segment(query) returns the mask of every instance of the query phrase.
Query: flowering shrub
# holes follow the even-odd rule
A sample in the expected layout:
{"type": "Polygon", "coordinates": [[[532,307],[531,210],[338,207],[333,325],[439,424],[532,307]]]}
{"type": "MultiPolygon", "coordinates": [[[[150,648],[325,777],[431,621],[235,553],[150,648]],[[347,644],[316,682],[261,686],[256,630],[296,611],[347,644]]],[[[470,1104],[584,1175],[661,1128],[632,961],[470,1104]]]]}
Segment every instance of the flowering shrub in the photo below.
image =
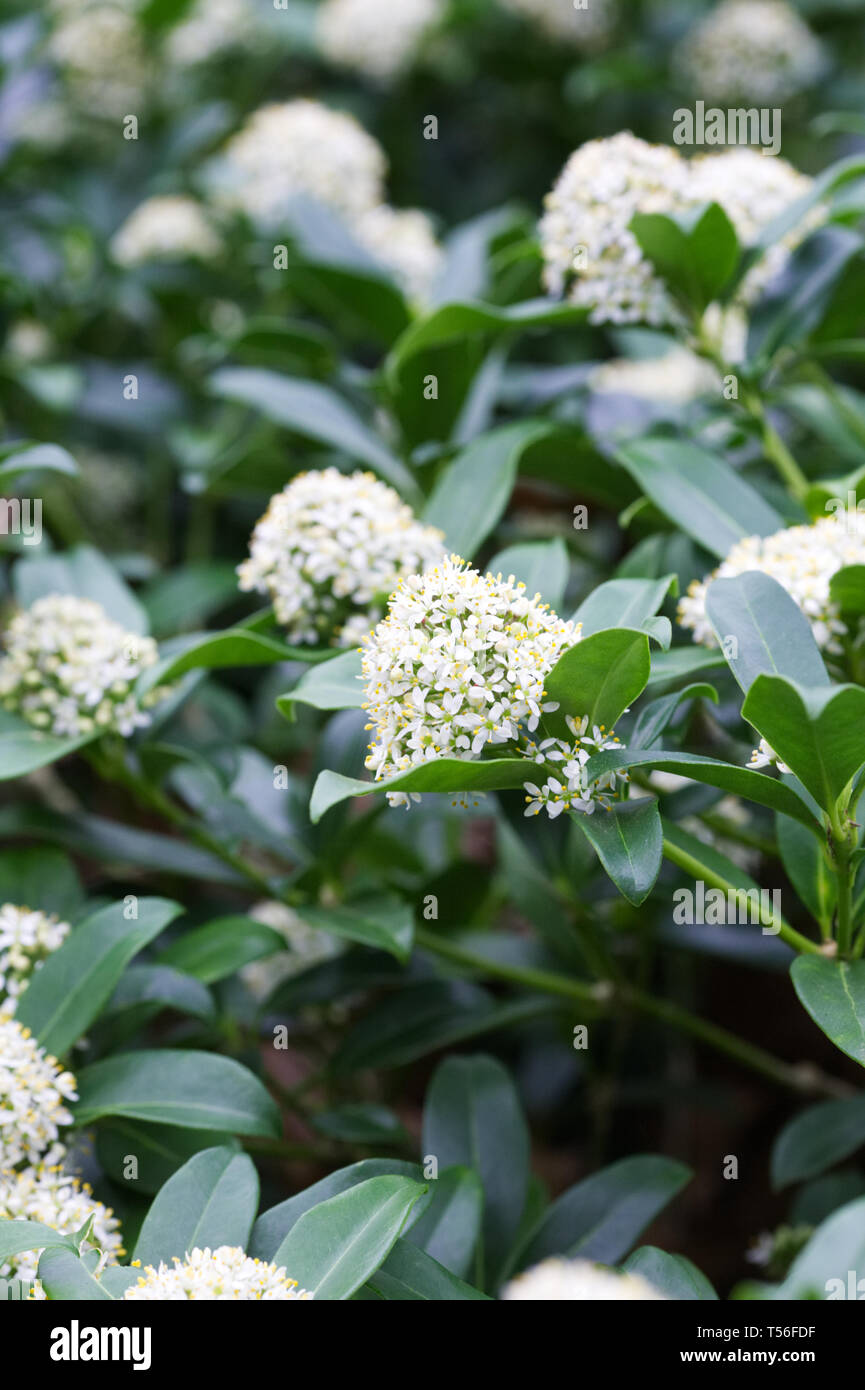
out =
{"type": "Polygon", "coordinates": [[[859,1300],[865,1285],[865,1132],[859,1084],[865,1059],[865,362],[861,22],[854,5],[400,0],[122,0],[15,0],[0,25],[0,146],[4,159],[0,371],[0,1292],[39,1301],[102,1302],[109,1329],[159,1325],[133,1303],[177,1301],[580,1301],[630,1303],[624,1326],[652,1317],[651,1339],[615,1338],[643,1355],[677,1302],[701,1335],[716,1324],[792,1333],[812,1322],[783,1303],[859,1300]]]}

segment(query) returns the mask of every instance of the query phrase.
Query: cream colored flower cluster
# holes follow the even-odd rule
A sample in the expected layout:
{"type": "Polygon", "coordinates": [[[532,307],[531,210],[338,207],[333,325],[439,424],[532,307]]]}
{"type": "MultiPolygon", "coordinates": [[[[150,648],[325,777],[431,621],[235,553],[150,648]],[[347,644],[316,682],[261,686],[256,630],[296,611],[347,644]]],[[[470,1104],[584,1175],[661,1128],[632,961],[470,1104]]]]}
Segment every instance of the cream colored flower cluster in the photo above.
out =
{"type": "Polygon", "coordinates": [[[589,50],[602,47],[609,37],[616,20],[617,5],[614,0],[566,0],[502,0],[505,8],[524,17],[533,23],[552,40],[558,40],[589,50]]]}
{"type": "Polygon", "coordinates": [[[820,76],[824,64],[822,46],[793,8],[784,0],[723,0],[696,25],[674,52],[674,67],[693,92],[710,103],[741,100],[754,107],[779,104],[811,86],[820,76]]]}
{"type": "Polygon", "coordinates": [[[148,101],[153,72],[144,44],[142,32],[132,6],[93,0],[80,0],[75,4],[64,1],[53,6],[59,18],[48,40],[47,52],[62,74],[72,101],[81,112],[107,119],[120,119],[129,114],[140,115],[148,101]]]}
{"type": "Polygon", "coordinates": [[[444,0],[400,0],[396,5],[390,0],[322,0],[316,15],[317,41],[324,56],[335,65],[356,69],[377,83],[388,83],[407,69],[416,57],[425,35],[440,17],[444,8],[444,0]]]}
{"type": "Polygon", "coordinates": [[[277,617],[293,643],[355,644],[381,614],[384,601],[402,576],[426,570],[444,554],[442,532],[419,522],[395,491],[368,473],[341,474],[335,467],[297,475],[270,503],[267,511],[256,525],[250,544],[250,558],[238,567],[241,589],[269,594],[277,617]]]}
{"type": "MultiPolygon", "coordinates": [[[[664,284],[644,255],[629,225],[636,213],[660,213],[674,217],[714,200],[726,210],[744,248],[750,248],[777,217],[810,191],[813,182],[783,160],[748,149],[734,149],[686,161],[673,147],[651,145],[625,131],[611,138],[587,142],[570,157],[547,200],[539,228],[546,289],[590,310],[591,322],[675,324],[678,317],[664,284]]],[[[791,251],[825,215],[822,208],[812,209],[752,267],[739,290],[738,301],[749,305],[786,262],[791,251]]]]}
{"type": "Polygon", "coordinates": [[[63,1102],[76,1099],[75,1077],[62,1070],[56,1059],[42,1049],[30,1033],[13,1019],[1,1019],[0,1024],[0,1170],[11,1169],[22,1161],[43,1160],[47,1163],[56,1162],[60,1151],[57,1141],[60,1128],[71,1124],[72,1116],[63,1102]]]}
{"type": "Polygon", "coordinates": [[[578,721],[567,715],[566,723],[573,738],[572,742],[552,737],[528,746],[524,754],[539,765],[555,765],[560,776],[550,774],[542,786],[529,782],[525,783],[527,805],[524,815],[535,816],[544,808],[552,820],[569,809],[592,815],[597,804],[609,811],[611,802],[625,787],[629,779],[625,773],[614,771],[590,782],[586,774],[586,765],[593,754],[621,747],[621,740],[604,726],[593,725],[590,730],[587,715],[578,721]]]}
{"type": "Polygon", "coordinates": [[[168,61],[181,67],[190,67],[204,63],[231,50],[256,49],[265,45],[267,31],[260,18],[261,11],[255,0],[196,0],[180,22],[172,27],[167,37],[165,51],[168,61]]]}
{"type": "Polygon", "coordinates": [[[694,640],[708,646],[717,645],[706,611],[707,586],[715,579],[734,577],[753,570],[761,571],[777,581],[795,601],[809,620],[818,646],[831,653],[839,653],[846,630],[836,606],[831,602],[829,586],[832,576],[842,567],[865,564],[865,514],[851,509],[820,518],[813,524],[784,529],[767,537],[753,536],[737,542],[717,569],[703,581],[695,581],[679,602],[679,623],[693,633],[694,640]]]}
{"type": "MultiPolygon", "coordinates": [[[[362,669],[373,740],[365,765],[380,781],[437,758],[448,757],[471,761],[504,744],[534,759],[540,747],[526,737],[537,729],[542,715],[559,707],[546,696],[545,679],[563,652],[580,641],[580,627],[563,620],[513,579],[480,574],[457,556],[449,556],[425,575],[403,579],[390,599],[388,615],[364,643],[362,669]]],[[[390,805],[408,805],[417,793],[389,792],[390,805]]]]}
{"type": "Polygon", "coordinates": [[[443,259],[428,217],[418,210],[396,210],[387,205],[385,193],[386,157],[381,147],[350,114],[333,110],[313,100],[299,99],[284,103],[273,103],[257,109],[224,149],[222,166],[214,192],[225,204],[239,210],[261,227],[279,227],[280,214],[289,200],[302,195],[321,203],[340,216],[360,244],[392,274],[410,296],[425,299],[443,259]]]}
{"type": "Polygon", "coordinates": [[[252,962],[241,969],[241,977],[253,995],[260,1000],[265,1000],[281,982],[340,953],[343,944],[327,932],[309,927],[294,909],[276,900],[267,900],[258,903],[250,909],[249,916],[254,920],[269,926],[281,934],[285,940],[287,949],[252,962]]]}
{"type": "Polygon", "coordinates": [[[593,391],[602,394],[625,394],[651,401],[684,404],[700,396],[720,389],[720,379],[714,367],[689,349],[676,344],[669,351],[655,357],[638,359],[615,358],[601,364],[591,372],[588,384],[593,391]]]}
{"type": "Polygon", "coordinates": [[[0,1018],[11,1018],[16,1010],[18,999],[47,957],[61,945],[71,929],[68,923],[60,921],[56,916],[8,903],[0,905],[0,1018]]]}
{"type": "Polygon", "coordinates": [[[113,237],[110,251],[116,263],[128,267],[154,260],[200,259],[209,260],[217,256],[221,248],[221,241],[201,204],[191,197],[180,195],[167,195],[148,198],[136,207],[113,237]]]}
{"type": "Polygon", "coordinates": [[[550,1257],[516,1277],[504,1287],[500,1298],[509,1301],[615,1301],[664,1300],[664,1296],[639,1275],[618,1272],[587,1260],[550,1257]]]}
{"type": "Polygon", "coordinates": [[[132,687],[140,673],[155,663],[159,652],[153,639],[128,632],[93,601],[65,595],[47,595],[13,618],[5,635],[6,655],[0,659],[0,707],[21,716],[34,726],[62,737],[114,731],[126,736],[149,723],[150,716],[144,711],[168,694],[166,687],[153,688],[139,701],[132,687]]]}
{"type": "MultiPolygon", "coordinates": [[[[5,1220],[38,1222],[63,1234],[74,1234],[92,1217],[89,1247],[97,1246],[101,1252],[96,1274],[108,1264],[115,1264],[124,1253],[119,1220],[110,1208],[94,1198],[90,1187],[64,1171],[60,1165],[39,1164],[17,1171],[0,1172],[0,1225],[5,1220]]],[[[0,1259],[0,1279],[36,1282],[39,1250],[28,1250],[0,1259]]],[[[45,1300],[44,1290],[36,1283],[32,1296],[37,1300],[45,1300]]]]}
{"type": "Polygon", "coordinates": [[[312,1300],[312,1294],[298,1287],[297,1281],[287,1278],[285,1269],[247,1256],[239,1247],[222,1246],[214,1250],[195,1248],[181,1260],[174,1256],[172,1268],[161,1262],[157,1269],[149,1265],[135,1284],[126,1289],[123,1299],[157,1301],[207,1300],[266,1301],[312,1300]]]}

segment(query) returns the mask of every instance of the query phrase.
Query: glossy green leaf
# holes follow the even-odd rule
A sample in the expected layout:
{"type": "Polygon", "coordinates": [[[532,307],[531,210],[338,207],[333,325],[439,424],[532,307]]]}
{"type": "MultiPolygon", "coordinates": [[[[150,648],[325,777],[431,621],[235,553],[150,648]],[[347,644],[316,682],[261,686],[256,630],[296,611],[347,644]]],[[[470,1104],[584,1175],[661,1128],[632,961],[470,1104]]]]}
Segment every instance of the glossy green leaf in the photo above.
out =
{"type": "Polygon", "coordinates": [[[726,654],[732,674],[745,692],[760,674],[780,675],[810,687],[828,686],[830,681],[808,620],[786,590],[771,576],[755,570],[732,578],[715,580],[709,586],[706,598],[706,611],[720,645],[726,654]]]}
{"type": "Polygon", "coordinates": [[[631,221],[630,228],[647,258],[675,296],[699,312],[718,297],[733,275],[739,256],[738,238],[729,218],[719,204],[711,203],[691,214],[675,217],[660,213],[637,213],[631,221]]]}
{"type": "Polygon", "coordinates": [[[501,573],[506,580],[512,573],[518,582],[523,582],[529,595],[534,596],[537,592],[556,612],[561,608],[568,579],[569,562],[567,549],[563,540],[558,538],[548,541],[531,542],[510,546],[494,555],[486,569],[494,575],[501,573]]]}
{"type": "Polygon", "coordinates": [[[84,1261],[72,1250],[56,1246],[45,1250],[39,1260],[37,1276],[49,1300],[78,1302],[89,1301],[112,1301],[112,1296],[104,1286],[92,1276],[84,1261]]]}
{"type": "Polygon", "coordinates": [[[333,907],[316,907],[304,908],[303,919],[308,926],[355,942],[388,952],[401,961],[407,961],[411,953],[414,933],[413,914],[409,905],[396,897],[388,895],[372,895],[365,899],[333,907]]]}
{"type": "Polygon", "coordinates": [[[83,891],[80,880],[73,864],[63,852],[45,847],[8,848],[0,853],[0,903],[11,903],[58,915],[62,919],[68,918],[79,911],[83,897],[83,891]]]}
{"type": "Polygon", "coordinates": [[[459,1278],[428,1254],[410,1243],[409,1238],[404,1236],[399,1238],[382,1266],[368,1280],[369,1287],[381,1298],[390,1301],[488,1301],[488,1296],[459,1278]]]}
{"type": "Polygon", "coordinates": [[[865,688],[851,685],[810,688],[795,685],[783,677],[760,675],[753,682],[743,707],[743,715],[768,742],[778,755],[792,770],[823,809],[830,811],[850,780],[865,761],[865,688]]]}
{"type": "Polygon", "coordinates": [[[850,1099],[830,1100],[808,1108],[787,1124],[778,1136],[773,1147],[771,1162],[772,1183],[776,1189],[815,1177],[847,1158],[865,1145],[865,1098],[855,1097],[850,1099]]]}
{"type": "Polygon", "coordinates": [[[290,720],[294,717],[293,707],[295,703],[306,704],[318,709],[331,710],[362,707],[366,697],[361,677],[361,660],[359,652],[352,649],[307,670],[291,691],[277,699],[277,709],[290,720]]]}
{"type": "Polygon", "coordinates": [[[791,964],[791,978],[800,1001],[815,1023],[839,1049],[865,1067],[865,961],[846,962],[811,956],[800,956],[791,964]]]}
{"type": "Polygon", "coordinates": [[[545,689],[550,700],[558,702],[559,709],[543,721],[554,731],[568,735],[563,717],[570,715],[578,720],[587,717],[589,731],[597,724],[609,732],[622,714],[645,688],[650,672],[649,638],[644,634],[627,628],[612,628],[592,634],[563,653],[546,678],[545,689]]]}
{"type": "Polygon", "coordinates": [[[442,1170],[430,1186],[431,1200],[402,1240],[420,1248],[452,1274],[462,1277],[468,1273],[481,1228],[483,1209],[483,1190],[478,1172],[464,1166],[455,1166],[442,1170]]]}
{"type": "Polygon", "coordinates": [[[200,927],[186,931],[160,954],[160,962],[192,976],[207,985],[234,974],[249,963],[286,950],[286,940],[275,929],[248,917],[232,916],[217,919],[200,927]]]}
{"type": "Polygon", "coordinates": [[[583,639],[604,629],[618,627],[634,629],[641,629],[646,621],[656,614],[670,592],[676,593],[677,577],[671,573],[659,579],[613,579],[599,585],[590,593],[573,615],[573,621],[581,623],[583,639]]]}
{"type": "Polygon", "coordinates": [[[95,734],[65,738],[56,736],[35,728],[21,719],[4,711],[0,711],[0,781],[25,775],[62,758],[94,741],[95,734]]]}
{"type": "Polygon", "coordinates": [[[858,1299],[860,1295],[857,1281],[863,1277],[861,1272],[865,1266],[865,1198],[860,1198],[845,1205],[823,1221],[793,1263],[786,1278],[774,1293],[774,1298],[782,1301],[839,1298],[849,1298],[848,1271],[853,1271],[856,1288],[852,1296],[858,1299]]]}
{"type": "Polygon", "coordinates": [[[73,1248],[73,1244],[70,1236],[61,1234],[58,1230],[36,1221],[3,1219],[0,1223],[0,1261],[5,1261],[9,1257],[25,1251],[31,1251],[57,1245],[73,1248]]]}
{"type": "Polygon", "coordinates": [[[373,1178],[392,1175],[419,1182],[422,1169],[417,1165],[397,1159],[366,1159],[331,1172],[327,1177],[262,1213],[255,1222],[249,1244],[249,1254],[265,1261],[272,1262],[277,1249],[303,1215],[331,1198],[373,1178]]]}
{"type": "Polygon", "coordinates": [[[310,802],[310,817],[314,824],[333,806],[350,798],[393,791],[454,793],[478,791],[489,791],[520,787],[530,778],[531,765],[521,758],[504,758],[474,761],[451,758],[440,758],[430,760],[405,773],[376,782],[355,779],[327,770],[318,775],[310,802]]]}
{"type": "Polygon", "coordinates": [[[654,885],[661,867],[663,850],[663,837],[657,801],[650,796],[612,804],[609,812],[597,807],[593,815],[575,812],[574,819],[582,832],[595,849],[607,874],[626,899],[635,906],[643,902],[654,885]]]}
{"type": "Polygon", "coordinates": [[[147,1212],[136,1243],[133,1258],[155,1268],[162,1261],[170,1265],[174,1255],[181,1259],[195,1248],[215,1248],[224,1245],[246,1248],[258,1205],[259,1183],[255,1165],[249,1157],[227,1148],[214,1147],[198,1153],[173,1175],[161,1189],[147,1212]]]}
{"type": "Polygon", "coordinates": [[[635,1250],[622,1265],[623,1270],[642,1277],[666,1297],[678,1301],[717,1301],[718,1297],[711,1284],[696,1266],[684,1256],[671,1254],[652,1246],[643,1246],[635,1250]]]}
{"type": "Polygon", "coordinates": [[[0,447],[0,484],[19,474],[34,471],[51,471],[71,475],[78,474],[78,467],[73,457],[66,449],[54,444],[37,443],[32,441],[18,441],[13,444],[0,447]]]}
{"type": "Polygon", "coordinates": [[[833,602],[845,613],[865,614],[865,565],[848,565],[837,571],[830,580],[830,595],[833,602]]]}

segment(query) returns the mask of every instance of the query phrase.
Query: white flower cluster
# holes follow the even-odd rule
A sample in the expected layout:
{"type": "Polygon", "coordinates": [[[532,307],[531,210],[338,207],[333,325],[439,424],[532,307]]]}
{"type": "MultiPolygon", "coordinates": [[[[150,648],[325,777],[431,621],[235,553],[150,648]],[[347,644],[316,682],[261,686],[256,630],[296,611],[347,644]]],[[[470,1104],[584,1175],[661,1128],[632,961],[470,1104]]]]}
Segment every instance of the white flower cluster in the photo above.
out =
{"type": "Polygon", "coordinates": [[[312,1300],[312,1294],[298,1287],[297,1281],[287,1278],[285,1269],[247,1256],[239,1247],[222,1246],[214,1250],[195,1248],[182,1261],[175,1256],[172,1269],[162,1262],[157,1269],[148,1265],[136,1284],[127,1288],[124,1294],[126,1300],[170,1301],[197,1300],[271,1301],[312,1300]]]}
{"type": "Polygon", "coordinates": [[[587,381],[591,389],[599,394],[625,394],[647,400],[672,404],[685,404],[699,397],[720,389],[720,378],[712,365],[684,346],[677,345],[661,355],[649,358],[634,359],[628,358],[611,359],[593,370],[587,381]]]}
{"type": "Polygon", "coordinates": [[[443,9],[443,0],[401,0],[395,5],[389,0],[324,0],[317,11],[316,26],[318,44],[325,57],[336,65],[356,69],[376,82],[388,83],[408,68],[416,57],[425,34],[439,18],[443,9]]]}
{"type": "Polygon", "coordinates": [[[600,752],[621,747],[621,742],[611,729],[595,725],[589,731],[587,715],[578,721],[566,715],[566,723],[574,741],[549,738],[527,748],[526,756],[540,765],[553,763],[560,768],[560,777],[550,775],[542,786],[527,782],[525,786],[528,804],[524,813],[528,816],[538,815],[543,808],[553,820],[564,811],[571,810],[592,815],[598,803],[607,811],[611,805],[604,793],[616,796],[629,780],[626,774],[614,770],[590,782],[584,769],[591,756],[600,752]]]}
{"type": "MultiPolygon", "coordinates": [[[[527,782],[533,810],[546,806],[552,817],[564,809],[593,810],[596,793],[616,788],[615,777],[588,786],[583,766],[597,746],[619,746],[599,729],[586,736],[587,720],[568,721],[575,743],[549,738],[538,744],[527,736],[536,731],[542,715],[559,707],[546,697],[545,679],[561,655],[580,640],[580,627],[560,618],[512,577],[483,575],[452,555],[426,574],[402,580],[390,598],[388,615],[364,642],[362,667],[370,729],[374,735],[365,764],[378,782],[443,756],[475,762],[486,750],[510,743],[513,751],[549,769],[550,777],[543,789],[527,782]]],[[[387,792],[389,804],[409,806],[418,793],[387,792]]]]}
{"type": "Polygon", "coordinates": [[[81,1],[78,5],[56,5],[60,20],[48,40],[48,53],[62,73],[73,102],[81,111],[107,119],[122,118],[129,114],[139,114],[146,104],[152,73],[138,22],[134,14],[119,4],[81,1]]]}
{"type": "Polygon", "coordinates": [[[567,1259],[563,1257],[550,1257],[516,1277],[503,1288],[501,1299],[511,1301],[613,1301],[664,1300],[664,1296],[639,1275],[619,1272],[583,1259],[567,1259]]]}
{"type": "Polygon", "coordinates": [[[381,204],[360,215],[353,229],[361,245],[391,273],[409,299],[419,304],[428,303],[435,282],[444,264],[444,250],[437,241],[430,218],[418,209],[396,209],[386,204],[381,204]]]}
{"type": "Polygon", "coordinates": [[[56,1162],[60,1150],[56,1143],[60,1127],[71,1124],[72,1116],[63,1101],[76,1099],[75,1077],[61,1069],[56,1059],[41,1048],[29,1032],[13,1019],[1,1019],[0,1024],[0,1170],[11,1169],[23,1160],[43,1159],[47,1163],[56,1162]]]}
{"type": "Polygon", "coordinates": [[[254,920],[270,926],[284,937],[287,949],[244,966],[239,974],[256,999],[265,1000],[281,982],[315,965],[340,954],[342,943],[328,933],[308,926],[292,908],[276,900],[265,900],[250,908],[249,916],[254,920]]]}
{"type": "Polygon", "coordinates": [[[813,524],[784,529],[767,537],[753,536],[737,542],[718,568],[704,580],[693,582],[679,604],[679,623],[692,631],[696,642],[709,646],[717,645],[706,611],[706,595],[709,584],[716,578],[729,578],[754,570],[764,572],[782,585],[809,619],[818,647],[831,653],[841,651],[840,640],[847,632],[836,606],[831,602],[829,588],[831,577],[842,567],[865,564],[865,513],[850,509],[820,518],[813,524]]]}
{"type": "Polygon", "coordinates": [[[502,0],[505,8],[524,17],[537,25],[550,39],[561,40],[585,49],[597,49],[606,42],[615,23],[617,11],[615,0],[587,0],[579,5],[572,0],[502,0]]]}
{"type": "Polygon", "coordinates": [[[47,595],[13,618],[5,635],[6,655],[0,659],[0,707],[24,717],[30,724],[62,737],[114,731],[127,736],[150,721],[145,711],[168,693],[165,687],[154,687],[139,701],[131,686],[141,672],[156,662],[159,651],[153,639],[128,632],[109,617],[99,603],[66,595],[47,595]]]}
{"type": "Polygon", "coordinates": [[[214,184],[214,197],[240,211],[261,227],[276,226],[287,201],[300,195],[316,200],[341,217],[358,243],[387,268],[410,298],[425,299],[441,264],[442,256],[427,215],[415,209],[399,210],[388,206],[385,196],[386,157],[381,147],[350,114],[333,110],[313,100],[299,99],[290,102],[269,104],[258,109],[224,148],[222,168],[214,184]]]}
{"type": "Polygon", "coordinates": [[[180,195],[152,196],[136,207],[112,238],[111,253],[117,264],[130,267],[154,260],[173,260],[189,258],[208,260],[220,254],[221,242],[201,204],[191,197],[180,195]]]}
{"type": "MultiPolygon", "coordinates": [[[[552,295],[567,293],[570,300],[591,310],[591,322],[676,324],[678,315],[662,281],[644,255],[629,225],[636,213],[660,213],[674,217],[715,200],[729,215],[744,249],[755,245],[767,226],[811,190],[812,181],[783,160],[748,149],[736,149],[686,160],[672,147],[651,145],[625,131],[609,138],[587,142],[572,154],[547,199],[539,229],[546,287],[552,295]]],[[[739,303],[750,304],[784,265],[791,251],[825,215],[823,208],[810,209],[749,271],[738,294],[739,303]]]]}
{"type": "Polygon", "coordinates": [[[202,64],[233,49],[255,49],[263,44],[266,32],[259,18],[260,12],[255,3],[248,0],[197,0],[180,22],[172,28],[166,40],[165,53],[169,62],[184,67],[202,64]]]}
{"type": "MultiPolygon", "coordinates": [[[[723,207],[735,230],[742,248],[752,248],[772,222],[811,190],[814,182],[780,157],[762,153],[754,148],[742,147],[695,158],[691,163],[691,195],[696,203],[717,202],[723,207]]],[[[819,205],[806,212],[785,235],[774,242],[746,274],[736,297],[744,304],[753,304],[765,287],[783,268],[793,250],[825,217],[825,209],[819,205]]]]}
{"type": "Polygon", "coordinates": [[[723,0],[696,25],[674,52],[674,66],[691,89],[708,102],[745,100],[748,106],[767,106],[780,103],[808,88],[820,77],[824,65],[821,45],[794,9],[784,0],[723,0]]]}
{"type": "Polygon", "coordinates": [[[16,1010],[18,999],[47,957],[60,946],[70,931],[69,924],[61,921],[55,916],[8,903],[0,905],[0,1018],[12,1017],[16,1010]]]}
{"type": "MultiPolygon", "coordinates": [[[[109,1263],[114,1264],[124,1253],[119,1221],[111,1209],[93,1197],[90,1187],[62,1170],[62,1167],[39,1164],[16,1172],[6,1171],[0,1173],[0,1220],[26,1220],[38,1222],[63,1234],[74,1234],[92,1217],[89,1249],[97,1245],[101,1252],[97,1274],[109,1263]]],[[[17,1279],[34,1283],[33,1299],[44,1300],[46,1296],[36,1280],[39,1254],[38,1250],[28,1250],[0,1259],[0,1279],[17,1279]]]]}
{"type": "Polygon", "coordinates": [[[674,214],[688,203],[688,165],[673,148],[649,144],[625,131],[610,138],[588,141],[572,154],[547,198],[539,229],[547,289],[558,296],[570,285],[569,299],[590,309],[592,322],[667,324],[676,318],[664,284],[646,259],[628,225],[637,212],[674,214]]]}
{"type": "Polygon", "coordinates": [[[366,472],[344,475],[334,468],[298,474],[270,503],[267,511],[256,525],[250,544],[250,558],[238,567],[240,589],[270,594],[277,618],[293,642],[352,645],[377,621],[385,598],[392,592],[401,576],[425,570],[443,556],[442,532],[419,522],[393,489],[366,472]]]}

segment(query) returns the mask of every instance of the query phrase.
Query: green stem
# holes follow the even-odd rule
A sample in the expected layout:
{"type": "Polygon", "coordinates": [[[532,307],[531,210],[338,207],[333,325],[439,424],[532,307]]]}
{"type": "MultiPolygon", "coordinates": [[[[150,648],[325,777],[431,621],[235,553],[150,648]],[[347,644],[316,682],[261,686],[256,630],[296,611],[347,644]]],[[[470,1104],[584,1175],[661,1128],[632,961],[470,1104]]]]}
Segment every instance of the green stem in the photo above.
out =
{"type": "Polygon", "coordinates": [[[846,808],[830,817],[830,842],[831,860],[835,873],[837,889],[837,927],[836,936],[838,952],[841,957],[848,957],[852,954],[854,941],[853,904],[854,871],[851,859],[853,846],[848,828],[846,808]]]}

